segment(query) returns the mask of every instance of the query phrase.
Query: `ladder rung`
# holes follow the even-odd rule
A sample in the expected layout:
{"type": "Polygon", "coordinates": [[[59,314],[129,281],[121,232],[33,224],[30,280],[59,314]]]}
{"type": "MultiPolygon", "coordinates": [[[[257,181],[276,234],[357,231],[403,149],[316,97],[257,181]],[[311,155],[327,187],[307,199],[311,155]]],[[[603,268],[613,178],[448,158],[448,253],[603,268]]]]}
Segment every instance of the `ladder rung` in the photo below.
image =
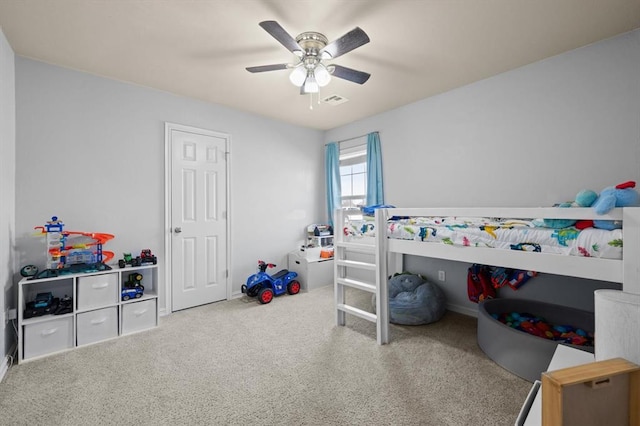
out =
{"type": "Polygon", "coordinates": [[[372,322],[377,322],[377,315],[352,306],[344,304],[338,304],[337,309],[345,312],[359,317],[372,322]]]}
{"type": "Polygon", "coordinates": [[[334,247],[337,247],[365,253],[375,253],[375,245],[367,244],[363,243],[345,242],[334,242],[334,247]]]}
{"type": "Polygon", "coordinates": [[[338,284],[356,288],[373,293],[377,292],[376,291],[376,285],[369,283],[348,278],[337,278],[336,281],[338,284]]]}
{"type": "Polygon", "coordinates": [[[337,266],[344,266],[362,269],[375,271],[376,269],[376,265],[371,263],[365,262],[356,261],[350,260],[336,259],[334,260],[337,266]]]}

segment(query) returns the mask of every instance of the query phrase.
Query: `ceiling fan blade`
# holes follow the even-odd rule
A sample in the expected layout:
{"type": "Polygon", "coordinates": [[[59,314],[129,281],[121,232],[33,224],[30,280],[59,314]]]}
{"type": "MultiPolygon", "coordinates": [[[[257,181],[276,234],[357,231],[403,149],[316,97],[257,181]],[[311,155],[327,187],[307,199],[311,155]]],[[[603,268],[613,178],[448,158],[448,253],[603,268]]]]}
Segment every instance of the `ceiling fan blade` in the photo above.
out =
{"type": "Polygon", "coordinates": [[[279,70],[288,69],[290,65],[286,64],[275,64],[271,65],[267,65],[251,67],[247,67],[246,70],[252,73],[257,73],[262,72],[279,70]]]}
{"type": "Polygon", "coordinates": [[[338,65],[332,65],[329,67],[333,67],[333,70],[331,74],[335,77],[347,80],[359,84],[364,84],[369,78],[371,74],[364,72],[338,65]]]}
{"type": "Polygon", "coordinates": [[[336,58],[369,42],[370,40],[367,34],[363,30],[357,27],[338,39],[330,43],[322,49],[319,53],[320,56],[324,53],[330,55],[331,58],[336,58]]]}
{"type": "Polygon", "coordinates": [[[302,51],[302,48],[298,44],[294,38],[279,24],[275,21],[263,21],[258,24],[273,37],[277,40],[286,48],[293,53],[302,51]]]}

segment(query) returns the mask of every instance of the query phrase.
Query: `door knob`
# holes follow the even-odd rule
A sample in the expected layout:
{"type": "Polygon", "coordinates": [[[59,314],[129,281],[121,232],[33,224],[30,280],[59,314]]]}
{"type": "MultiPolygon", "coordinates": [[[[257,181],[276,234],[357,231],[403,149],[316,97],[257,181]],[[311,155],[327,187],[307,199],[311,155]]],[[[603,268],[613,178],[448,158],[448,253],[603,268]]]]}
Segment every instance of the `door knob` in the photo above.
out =
{"type": "Polygon", "coordinates": [[[175,227],[174,230],[175,233],[180,233],[182,232],[181,227],[175,227]]]}

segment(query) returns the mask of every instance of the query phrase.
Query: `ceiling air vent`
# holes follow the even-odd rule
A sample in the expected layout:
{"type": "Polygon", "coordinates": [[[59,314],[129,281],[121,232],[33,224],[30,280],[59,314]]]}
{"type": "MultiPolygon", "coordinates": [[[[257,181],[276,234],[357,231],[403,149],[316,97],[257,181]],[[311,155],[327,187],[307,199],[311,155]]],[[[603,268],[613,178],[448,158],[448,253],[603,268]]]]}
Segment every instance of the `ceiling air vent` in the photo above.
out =
{"type": "Polygon", "coordinates": [[[338,105],[344,103],[348,101],[349,100],[339,95],[334,94],[327,97],[323,99],[323,102],[333,106],[338,105]]]}

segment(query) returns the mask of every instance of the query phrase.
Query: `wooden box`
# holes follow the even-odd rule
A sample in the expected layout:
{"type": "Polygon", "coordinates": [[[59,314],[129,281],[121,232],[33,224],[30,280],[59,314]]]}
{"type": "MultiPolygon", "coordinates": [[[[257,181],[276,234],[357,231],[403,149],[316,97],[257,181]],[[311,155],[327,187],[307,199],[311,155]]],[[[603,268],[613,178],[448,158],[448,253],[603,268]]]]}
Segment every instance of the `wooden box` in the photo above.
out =
{"type": "Polygon", "coordinates": [[[602,425],[613,426],[640,426],[640,366],[620,358],[616,358],[548,372],[542,373],[542,426],[549,426],[598,426],[602,425]]]}

